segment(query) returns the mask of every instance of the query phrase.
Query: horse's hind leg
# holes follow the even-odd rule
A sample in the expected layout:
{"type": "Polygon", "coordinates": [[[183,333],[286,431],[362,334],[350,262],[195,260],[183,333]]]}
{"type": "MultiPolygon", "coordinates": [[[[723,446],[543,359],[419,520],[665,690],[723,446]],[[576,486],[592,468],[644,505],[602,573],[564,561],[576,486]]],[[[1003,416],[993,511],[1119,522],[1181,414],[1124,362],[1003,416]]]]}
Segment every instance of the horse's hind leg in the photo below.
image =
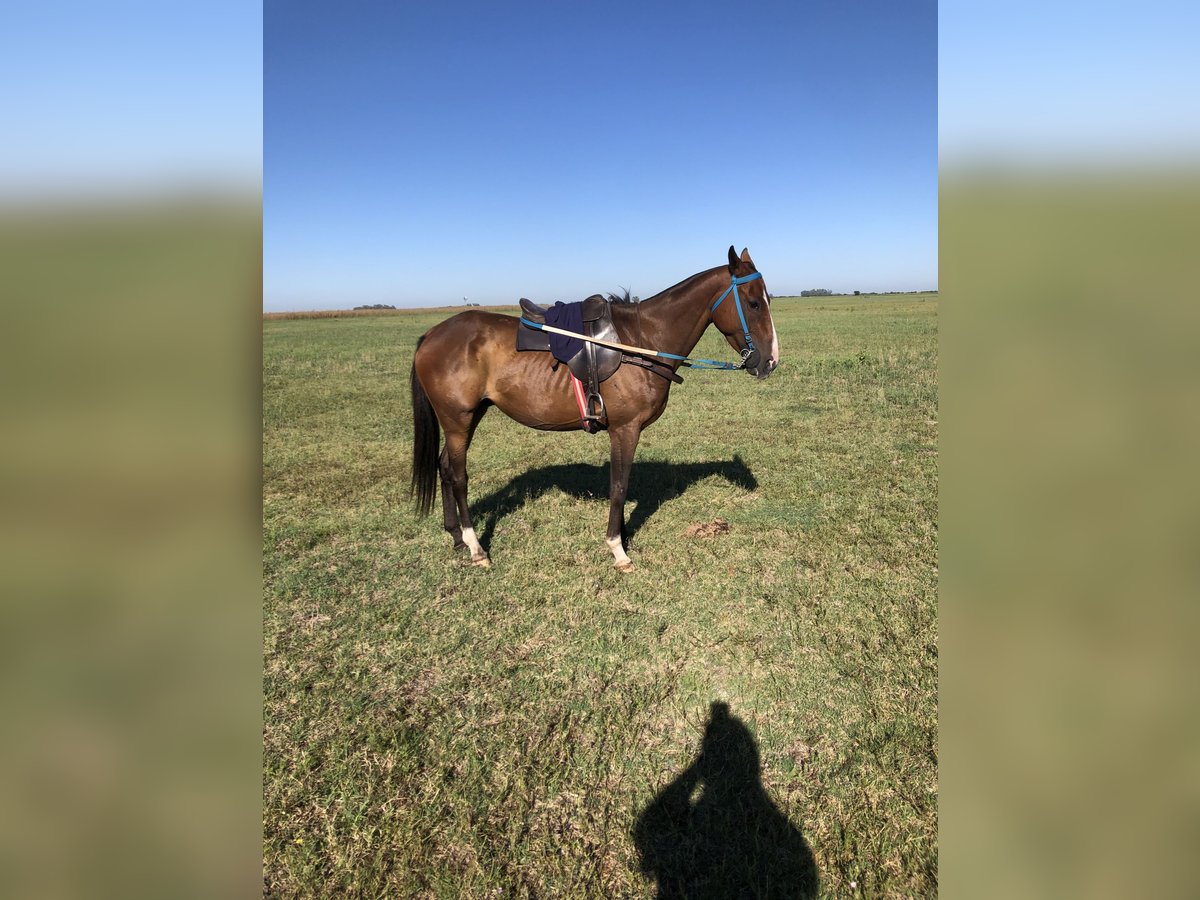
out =
{"type": "Polygon", "coordinates": [[[462,530],[459,522],[456,499],[454,494],[452,468],[449,459],[448,448],[443,448],[439,458],[439,468],[443,511],[444,529],[453,537],[455,551],[466,549],[467,546],[462,537],[462,530]]]}
{"type": "MultiPolygon", "coordinates": [[[[466,454],[476,425],[484,412],[483,408],[474,412],[470,420],[462,428],[453,424],[445,430],[446,444],[443,456],[445,463],[443,470],[443,497],[447,496],[445,489],[447,474],[457,513],[456,520],[457,529],[447,528],[453,536],[457,530],[456,547],[463,543],[471,551],[471,564],[479,566],[490,566],[490,559],[479,542],[472,525],[467,503],[467,485],[466,454]]],[[[444,509],[447,525],[450,521],[451,505],[444,500],[444,509]]]]}

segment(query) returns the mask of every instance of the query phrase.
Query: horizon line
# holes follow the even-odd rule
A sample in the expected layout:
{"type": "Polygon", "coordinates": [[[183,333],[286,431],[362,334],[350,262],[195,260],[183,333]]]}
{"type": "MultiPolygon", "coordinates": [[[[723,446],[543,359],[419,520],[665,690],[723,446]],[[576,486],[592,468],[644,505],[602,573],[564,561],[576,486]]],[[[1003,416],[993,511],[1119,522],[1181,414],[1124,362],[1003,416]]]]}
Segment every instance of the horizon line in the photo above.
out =
{"type": "MultiPolygon", "coordinates": [[[[354,313],[367,314],[378,313],[433,312],[445,310],[465,311],[470,309],[489,310],[520,308],[518,303],[464,303],[427,306],[396,306],[384,305],[335,308],[285,309],[262,310],[261,317],[332,317],[338,314],[354,313]]],[[[771,299],[819,300],[834,297],[891,297],[921,294],[939,294],[939,288],[903,291],[870,291],[857,293],[851,292],[834,292],[829,294],[805,296],[798,294],[772,294],[771,299]]]]}

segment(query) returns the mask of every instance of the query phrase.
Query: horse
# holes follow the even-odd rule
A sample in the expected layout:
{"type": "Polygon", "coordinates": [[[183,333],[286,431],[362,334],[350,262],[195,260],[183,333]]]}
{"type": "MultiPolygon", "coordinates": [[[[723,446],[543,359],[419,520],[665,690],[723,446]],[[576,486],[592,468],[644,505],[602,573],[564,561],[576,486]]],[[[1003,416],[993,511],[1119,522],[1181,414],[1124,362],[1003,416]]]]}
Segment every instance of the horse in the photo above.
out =
{"type": "MultiPolygon", "coordinates": [[[[414,430],[411,490],[419,515],[429,515],[440,479],[444,527],[454,540],[454,551],[469,549],[472,565],[487,567],[491,561],[474,532],[467,501],[467,451],[482,417],[492,405],[525,426],[548,431],[569,431],[583,428],[566,365],[552,366],[549,352],[516,350],[518,317],[471,309],[441,321],[418,339],[410,374],[414,430]],[[446,439],[441,447],[439,427],[446,439]]],[[[675,374],[711,323],[742,357],[741,368],[757,379],[766,379],[781,361],[766,285],[746,249],[738,256],[730,246],[727,264],[702,271],[639,303],[612,305],[612,319],[622,343],[659,351],[659,369],[675,374]]],[[[656,421],[665,410],[672,381],[664,372],[625,363],[601,385],[610,443],[610,506],[606,542],[618,571],[629,572],[635,568],[626,548],[624,508],[631,466],[642,431],[656,421]]]]}

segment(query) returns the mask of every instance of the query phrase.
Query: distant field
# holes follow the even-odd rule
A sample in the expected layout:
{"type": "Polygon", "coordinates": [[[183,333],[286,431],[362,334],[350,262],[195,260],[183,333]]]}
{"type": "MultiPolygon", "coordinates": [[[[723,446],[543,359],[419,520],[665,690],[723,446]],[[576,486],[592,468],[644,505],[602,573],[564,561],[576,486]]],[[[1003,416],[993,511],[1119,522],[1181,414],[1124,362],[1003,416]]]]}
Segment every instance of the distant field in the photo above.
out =
{"type": "MultiPolygon", "coordinates": [[[[440,314],[444,316],[452,315],[467,308],[463,306],[448,306],[444,307],[350,310],[343,309],[264,312],[262,318],[266,321],[286,319],[337,318],[380,315],[384,316],[440,314]]],[[[867,294],[852,298],[858,301],[907,299],[936,300],[937,296],[936,292],[926,293],[916,292],[911,294],[899,295],[867,294]]],[[[853,295],[830,295],[825,297],[809,298],[783,297],[774,298],[780,300],[801,300],[806,303],[812,300],[824,300],[851,299],[853,295]]],[[[482,305],[474,308],[516,314],[518,310],[515,305],[482,305]]]]}
{"type": "MultiPolygon", "coordinates": [[[[618,574],[605,543],[608,441],[605,435],[536,433],[491,410],[469,452],[471,506],[494,569],[473,569],[453,554],[439,518],[416,519],[407,496],[412,430],[407,379],[416,337],[457,309],[374,311],[328,318],[264,316],[264,877],[269,895],[652,897],[655,882],[640,870],[687,872],[746,859],[788,886],[800,841],[810,849],[822,896],[933,896],[937,889],[937,296],[779,298],[773,303],[784,365],[765,383],[739,373],[685,372],[665,414],[641,438],[627,506],[636,572],[618,574]],[[714,700],[748,727],[726,726],[697,758],[714,700]],[[685,804],[700,773],[704,782],[691,816],[665,816],[674,779],[685,804]],[[687,528],[721,516],[729,533],[688,537],[687,528]]],[[[696,355],[731,359],[730,348],[710,328],[696,355]]]]}
{"type": "MultiPolygon", "coordinates": [[[[316,319],[383,316],[424,316],[432,313],[442,318],[468,309],[464,306],[448,307],[383,309],[349,310],[344,309],[300,311],[263,312],[263,321],[302,319],[316,319]]],[[[515,312],[518,307],[514,306],[478,306],[472,308],[496,311],[515,312]]]]}

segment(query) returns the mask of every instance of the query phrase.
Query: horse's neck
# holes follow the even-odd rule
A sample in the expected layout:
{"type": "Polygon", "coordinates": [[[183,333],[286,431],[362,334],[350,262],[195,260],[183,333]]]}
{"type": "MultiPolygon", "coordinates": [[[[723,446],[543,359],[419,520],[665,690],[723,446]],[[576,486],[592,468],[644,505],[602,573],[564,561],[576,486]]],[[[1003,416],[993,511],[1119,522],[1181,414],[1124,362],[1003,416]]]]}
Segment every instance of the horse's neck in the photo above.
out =
{"type": "MultiPolygon", "coordinates": [[[[709,305],[719,288],[719,274],[728,271],[724,266],[698,274],[663,292],[640,303],[637,311],[646,346],[650,349],[686,356],[691,353],[710,322],[709,305]]],[[[671,365],[677,369],[678,362],[671,365]]]]}

